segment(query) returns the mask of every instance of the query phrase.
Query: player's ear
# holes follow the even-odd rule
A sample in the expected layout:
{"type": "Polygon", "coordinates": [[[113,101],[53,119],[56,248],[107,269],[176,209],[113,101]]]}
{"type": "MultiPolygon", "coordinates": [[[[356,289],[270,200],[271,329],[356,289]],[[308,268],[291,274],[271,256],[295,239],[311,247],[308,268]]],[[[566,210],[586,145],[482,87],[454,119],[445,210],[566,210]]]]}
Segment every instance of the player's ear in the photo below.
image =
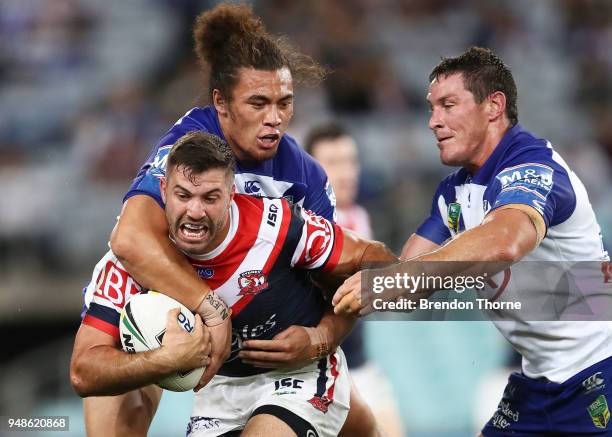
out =
{"type": "Polygon", "coordinates": [[[494,121],[498,119],[503,116],[506,110],[506,97],[504,93],[500,91],[494,91],[487,99],[487,110],[489,121],[494,121]]]}
{"type": "Polygon", "coordinates": [[[165,205],[166,202],[166,192],[165,192],[167,185],[167,181],[166,177],[160,177],[159,181],[160,185],[160,190],[162,199],[165,205]]]}
{"type": "Polygon", "coordinates": [[[212,98],[213,104],[219,116],[226,116],[228,112],[227,104],[226,100],[218,89],[214,89],[212,94],[212,98]]]}

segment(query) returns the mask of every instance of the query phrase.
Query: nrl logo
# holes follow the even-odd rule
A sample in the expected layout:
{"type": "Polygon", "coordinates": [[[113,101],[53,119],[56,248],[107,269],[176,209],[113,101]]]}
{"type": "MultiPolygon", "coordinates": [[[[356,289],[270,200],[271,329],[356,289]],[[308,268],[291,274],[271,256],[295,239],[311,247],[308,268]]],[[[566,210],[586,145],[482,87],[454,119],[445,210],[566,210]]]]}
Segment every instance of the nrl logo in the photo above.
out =
{"type": "Polygon", "coordinates": [[[250,295],[254,295],[268,288],[269,284],[266,275],[260,270],[251,270],[246,272],[241,273],[238,278],[238,282],[240,289],[239,295],[243,296],[250,295]]]}
{"type": "Polygon", "coordinates": [[[607,401],[604,395],[600,395],[595,401],[588,406],[587,410],[592,420],[594,425],[598,428],[605,429],[609,423],[610,415],[610,411],[608,406],[607,401]]]}

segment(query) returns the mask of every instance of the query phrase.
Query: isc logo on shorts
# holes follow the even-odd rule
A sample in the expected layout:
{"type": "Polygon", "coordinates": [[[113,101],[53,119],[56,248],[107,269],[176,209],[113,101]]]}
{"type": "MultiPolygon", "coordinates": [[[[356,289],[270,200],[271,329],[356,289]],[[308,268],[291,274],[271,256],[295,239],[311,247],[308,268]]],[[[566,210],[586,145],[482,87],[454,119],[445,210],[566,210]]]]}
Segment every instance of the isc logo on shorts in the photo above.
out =
{"type": "Polygon", "coordinates": [[[303,380],[295,378],[287,377],[288,378],[283,378],[274,382],[275,386],[275,391],[277,395],[288,394],[295,394],[297,389],[302,389],[303,380]],[[282,389],[285,390],[278,391],[282,389]]]}

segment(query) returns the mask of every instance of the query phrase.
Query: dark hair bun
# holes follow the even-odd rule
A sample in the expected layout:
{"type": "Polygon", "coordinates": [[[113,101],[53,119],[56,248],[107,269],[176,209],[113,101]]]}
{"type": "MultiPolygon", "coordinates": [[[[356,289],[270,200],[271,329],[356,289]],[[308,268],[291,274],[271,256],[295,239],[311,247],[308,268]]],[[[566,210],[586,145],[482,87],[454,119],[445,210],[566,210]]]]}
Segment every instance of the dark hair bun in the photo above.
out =
{"type": "Polygon", "coordinates": [[[266,35],[266,30],[261,20],[253,15],[252,9],[246,5],[238,5],[222,4],[202,14],[197,17],[194,28],[195,51],[201,62],[213,65],[224,62],[224,58],[230,53],[247,49],[243,44],[247,41],[251,41],[266,35]]]}

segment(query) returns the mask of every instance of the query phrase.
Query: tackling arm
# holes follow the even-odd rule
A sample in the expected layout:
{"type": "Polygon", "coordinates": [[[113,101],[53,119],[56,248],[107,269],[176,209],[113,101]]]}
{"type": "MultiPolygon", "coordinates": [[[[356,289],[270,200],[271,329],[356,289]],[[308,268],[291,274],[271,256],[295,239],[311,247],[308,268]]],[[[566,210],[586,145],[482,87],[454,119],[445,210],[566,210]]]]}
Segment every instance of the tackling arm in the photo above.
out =
{"type": "Polygon", "coordinates": [[[406,260],[438,249],[441,246],[421,236],[416,234],[412,234],[406,242],[403,247],[400,258],[402,260],[406,260]]]}
{"type": "MultiPolygon", "coordinates": [[[[526,205],[511,204],[497,209],[488,214],[481,225],[460,234],[444,246],[432,251],[403,262],[393,269],[393,273],[406,273],[412,276],[417,276],[423,273],[450,276],[466,273],[466,263],[453,263],[435,264],[427,263],[438,261],[461,261],[471,263],[482,273],[495,274],[521,259],[538,246],[545,234],[546,229],[543,217],[534,209],[526,205]],[[436,272],[424,271],[427,267],[435,268],[436,272]],[[446,270],[440,271],[443,266],[446,270]]],[[[365,296],[361,297],[361,277],[353,276],[340,287],[333,298],[334,311],[338,313],[368,313],[364,308],[367,304],[365,296]]],[[[432,289],[421,289],[410,295],[421,298],[436,291],[432,289]]],[[[409,256],[411,247],[407,244],[404,249],[404,256],[409,256]]],[[[425,242],[418,242],[423,250],[427,249],[425,242]]],[[[390,294],[397,295],[400,291],[391,289],[390,294]]],[[[389,270],[380,274],[390,274],[389,270]]]]}
{"type": "Polygon", "coordinates": [[[546,229],[543,217],[534,209],[526,205],[518,204],[511,204],[497,209],[486,216],[481,225],[462,233],[445,245],[432,252],[413,259],[413,261],[471,261],[478,262],[483,261],[507,263],[511,264],[517,262],[537,247],[545,235],[546,229]]]}

